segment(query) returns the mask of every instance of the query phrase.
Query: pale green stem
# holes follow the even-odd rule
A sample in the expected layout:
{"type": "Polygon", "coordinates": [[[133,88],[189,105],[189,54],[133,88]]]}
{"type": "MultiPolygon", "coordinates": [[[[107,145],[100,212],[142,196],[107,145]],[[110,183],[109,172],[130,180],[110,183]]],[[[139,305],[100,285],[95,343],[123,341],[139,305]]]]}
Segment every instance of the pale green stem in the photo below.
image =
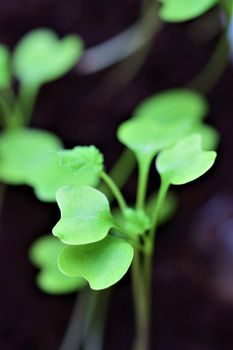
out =
{"type": "Polygon", "coordinates": [[[29,122],[32,114],[39,91],[39,86],[37,85],[32,85],[22,81],[21,83],[17,104],[17,108],[19,108],[20,109],[23,116],[24,121],[24,125],[28,125],[29,122]]]}
{"type": "Polygon", "coordinates": [[[196,89],[204,93],[208,93],[215,85],[221,77],[225,70],[227,66],[229,59],[229,45],[226,38],[226,32],[224,31],[214,51],[206,65],[199,75],[192,80],[187,86],[191,88],[196,89]]]}
{"type": "Polygon", "coordinates": [[[107,173],[103,171],[100,176],[101,176],[102,180],[108,185],[117,201],[122,212],[127,208],[127,204],[121,192],[115,182],[107,173]]]}
{"type": "Polygon", "coordinates": [[[132,281],[135,310],[136,331],[136,335],[134,339],[133,350],[148,350],[149,346],[150,326],[150,314],[148,306],[148,298],[149,296],[147,287],[144,281],[143,271],[141,267],[140,256],[139,252],[136,249],[131,269],[132,273],[132,281]]]}
{"type": "Polygon", "coordinates": [[[167,193],[169,188],[169,183],[166,181],[162,179],[161,182],[160,188],[156,200],[154,211],[152,215],[152,225],[151,229],[149,233],[149,239],[151,239],[151,243],[152,249],[153,251],[153,246],[155,238],[155,236],[158,224],[160,210],[163,204],[167,193]]]}
{"type": "Polygon", "coordinates": [[[83,350],[101,350],[103,345],[104,329],[107,314],[107,310],[111,292],[111,288],[97,293],[98,293],[98,297],[95,310],[94,311],[94,319],[92,323],[89,336],[86,336],[86,341],[83,350]]]}
{"type": "MultiPolygon", "coordinates": [[[[122,188],[132,173],[136,165],[136,160],[134,156],[130,150],[126,149],[122,152],[122,154],[121,155],[112,169],[110,175],[111,173],[111,178],[116,182],[117,182],[119,188],[122,188]]],[[[100,191],[105,193],[109,200],[110,202],[113,198],[113,193],[105,183],[104,183],[99,186],[100,191]]]]}
{"type": "Polygon", "coordinates": [[[150,170],[151,158],[146,155],[139,157],[138,158],[139,173],[138,186],[137,194],[136,207],[138,209],[144,209],[146,193],[148,180],[149,170],[150,170]]]}

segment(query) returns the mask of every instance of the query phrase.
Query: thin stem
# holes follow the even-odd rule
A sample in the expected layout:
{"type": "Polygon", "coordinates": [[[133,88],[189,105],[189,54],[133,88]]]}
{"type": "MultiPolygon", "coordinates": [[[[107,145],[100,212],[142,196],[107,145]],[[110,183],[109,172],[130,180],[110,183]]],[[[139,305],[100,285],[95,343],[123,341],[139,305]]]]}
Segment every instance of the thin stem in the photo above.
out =
{"type": "Polygon", "coordinates": [[[149,238],[151,241],[151,245],[153,251],[153,246],[154,244],[156,231],[157,229],[159,216],[160,210],[163,204],[167,193],[169,188],[169,183],[166,181],[162,179],[157,198],[156,199],[155,207],[154,212],[152,218],[152,226],[149,233],[149,238]]]}
{"type": "Polygon", "coordinates": [[[141,266],[139,251],[135,251],[134,259],[131,270],[132,272],[132,280],[133,292],[135,308],[136,330],[136,335],[133,346],[133,350],[148,350],[149,346],[150,322],[150,318],[148,304],[148,290],[143,280],[143,272],[141,266]]]}
{"type": "Polygon", "coordinates": [[[137,193],[136,208],[139,209],[143,209],[145,204],[145,200],[147,187],[149,171],[151,162],[151,157],[147,157],[145,156],[143,157],[138,157],[139,173],[138,188],[137,193]]]}
{"type": "MultiPolygon", "coordinates": [[[[134,156],[130,150],[126,149],[122,152],[122,153],[112,169],[110,173],[111,178],[116,182],[117,182],[119,188],[122,188],[132,173],[134,169],[136,164],[136,160],[134,156]]],[[[113,195],[111,191],[105,183],[104,183],[100,185],[100,190],[105,193],[109,200],[110,202],[113,198],[113,195]]]]}
{"type": "Polygon", "coordinates": [[[20,109],[23,116],[25,126],[29,123],[31,116],[36,100],[39,90],[39,86],[35,85],[31,85],[24,82],[22,82],[20,88],[17,104],[16,103],[18,109],[20,109]]]}
{"type": "Polygon", "coordinates": [[[92,74],[100,71],[129,58],[145,48],[151,41],[155,32],[163,26],[157,14],[158,4],[154,1],[143,0],[143,2],[141,14],[139,20],[133,25],[114,37],[98,45],[86,50],[81,60],[77,66],[77,72],[84,74],[92,74]]]}
{"type": "Polygon", "coordinates": [[[220,79],[226,68],[228,63],[229,57],[229,45],[226,38],[226,32],[224,31],[216,47],[214,52],[211,56],[205,67],[198,76],[189,83],[188,86],[189,87],[196,89],[204,93],[208,93],[215,85],[218,80],[220,79]]]}
{"type": "Polygon", "coordinates": [[[89,302],[92,295],[88,288],[86,288],[78,294],[77,298],[72,311],[72,315],[64,337],[61,345],[59,349],[60,350],[76,350],[80,348],[82,344],[83,336],[83,324],[85,320],[84,314],[85,315],[86,315],[87,307],[89,302]]]}
{"type": "Polygon", "coordinates": [[[101,174],[101,177],[106,184],[108,185],[115,197],[117,201],[122,212],[127,208],[127,204],[121,192],[115,182],[107,173],[103,171],[101,174]]]}
{"type": "Polygon", "coordinates": [[[92,323],[89,336],[86,338],[87,340],[84,345],[83,350],[101,350],[103,345],[104,329],[106,319],[109,300],[110,299],[111,289],[108,289],[101,292],[98,292],[98,303],[96,304],[95,315],[94,319],[92,323]]]}

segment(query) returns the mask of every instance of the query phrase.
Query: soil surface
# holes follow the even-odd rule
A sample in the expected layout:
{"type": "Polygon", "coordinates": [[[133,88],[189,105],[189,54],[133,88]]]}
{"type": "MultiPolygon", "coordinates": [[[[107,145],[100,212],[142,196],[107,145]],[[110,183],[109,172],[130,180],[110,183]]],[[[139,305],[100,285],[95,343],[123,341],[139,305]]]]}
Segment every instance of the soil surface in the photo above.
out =
{"type": "MultiPolygon", "coordinates": [[[[232,243],[233,225],[233,136],[233,72],[230,64],[220,81],[209,94],[210,110],[208,121],[218,129],[222,138],[216,165],[209,175],[187,186],[176,189],[180,204],[176,217],[160,230],[156,247],[153,289],[152,349],[163,350],[233,350],[233,247],[232,243]]],[[[116,127],[123,120],[129,117],[135,105],[146,96],[166,88],[184,86],[197,74],[207,61],[216,44],[218,37],[199,42],[190,35],[190,24],[167,25],[157,37],[143,66],[133,80],[116,94],[109,94],[109,85],[105,79],[106,71],[89,77],[81,76],[74,72],[54,83],[45,86],[41,91],[32,120],[32,126],[46,129],[57,133],[68,147],[80,144],[95,144],[104,152],[108,169],[113,165],[122,149],[115,136],[116,127]]],[[[35,284],[36,269],[29,263],[27,256],[28,248],[35,238],[50,232],[59,215],[57,206],[38,202],[29,187],[7,187],[1,218],[0,241],[0,305],[1,309],[0,324],[0,350],[54,350],[58,348],[70,315],[75,295],[56,297],[46,295],[39,291],[35,284]]],[[[93,46],[120,32],[136,20],[139,12],[139,0],[98,1],[90,0],[35,0],[31,1],[1,0],[0,5],[0,41],[12,47],[25,32],[36,27],[51,27],[61,35],[78,32],[84,39],[87,47],[93,46]]],[[[133,330],[132,299],[129,280],[127,276],[115,289],[109,312],[106,334],[106,349],[128,350],[132,340],[133,330]]],[[[133,201],[136,179],[135,175],[125,190],[127,198],[133,201]]]]}

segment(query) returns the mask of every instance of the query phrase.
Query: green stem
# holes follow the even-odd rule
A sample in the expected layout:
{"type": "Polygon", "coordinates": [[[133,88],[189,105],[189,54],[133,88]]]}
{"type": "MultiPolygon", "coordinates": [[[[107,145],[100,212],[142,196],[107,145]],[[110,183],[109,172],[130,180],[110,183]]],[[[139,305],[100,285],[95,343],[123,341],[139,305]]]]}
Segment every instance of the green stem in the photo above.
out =
{"type": "Polygon", "coordinates": [[[103,180],[108,186],[110,188],[116,199],[122,212],[127,208],[127,204],[121,192],[115,182],[107,173],[103,171],[101,174],[101,177],[103,180]]]}
{"type": "Polygon", "coordinates": [[[17,103],[17,107],[20,108],[24,121],[24,125],[28,125],[28,124],[30,120],[39,90],[39,86],[35,85],[31,85],[24,82],[22,82],[20,89],[17,103]]]}
{"type": "Polygon", "coordinates": [[[188,87],[199,90],[203,93],[208,93],[215,85],[221,77],[225,70],[227,66],[229,58],[229,46],[226,37],[226,32],[224,31],[216,47],[214,52],[204,68],[199,75],[188,84],[188,87]]]}
{"type": "MultiPolygon", "coordinates": [[[[117,182],[119,188],[122,188],[132,173],[134,169],[136,164],[136,160],[134,156],[130,150],[126,149],[122,152],[122,154],[121,155],[112,169],[110,174],[112,179],[116,182],[117,182]]],[[[104,182],[100,187],[100,190],[105,193],[109,200],[110,202],[113,198],[113,194],[109,188],[104,182]]]]}
{"type": "Polygon", "coordinates": [[[132,278],[133,292],[135,308],[136,334],[133,345],[133,350],[148,350],[149,348],[150,322],[150,316],[148,300],[149,296],[149,291],[147,287],[144,282],[144,278],[140,260],[140,256],[138,251],[135,252],[134,258],[131,270],[132,272],[132,278]]]}
{"type": "Polygon", "coordinates": [[[87,339],[83,348],[83,350],[101,350],[103,345],[104,329],[107,314],[107,310],[111,292],[111,289],[108,289],[101,292],[98,292],[98,297],[96,306],[94,314],[95,315],[91,325],[91,330],[90,328],[89,336],[85,338],[87,339]]]}
{"type": "Polygon", "coordinates": [[[145,204],[146,191],[147,187],[149,171],[151,162],[151,157],[147,157],[145,156],[143,157],[138,157],[139,173],[138,188],[137,193],[136,208],[139,209],[143,209],[145,204]]]}
{"type": "Polygon", "coordinates": [[[151,246],[153,251],[153,249],[155,238],[156,232],[158,224],[160,210],[163,204],[167,193],[169,188],[169,183],[166,181],[162,179],[155,205],[154,213],[152,215],[152,226],[148,236],[151,241],[151,246]]]}

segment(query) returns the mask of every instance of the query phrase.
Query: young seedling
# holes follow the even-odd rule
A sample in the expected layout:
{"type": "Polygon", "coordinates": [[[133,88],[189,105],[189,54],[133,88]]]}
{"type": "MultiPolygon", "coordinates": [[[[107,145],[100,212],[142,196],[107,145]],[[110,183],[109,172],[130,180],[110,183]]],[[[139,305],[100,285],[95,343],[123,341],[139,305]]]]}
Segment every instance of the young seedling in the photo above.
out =
{"type": "MultiPolygon", "coordinates": [[[[216,158],[216,153],[210,150],[216,147],[218,140],[218,133],[202,121],[208,110],[206,102],[200,95],[190,90],[179,89],[161,93],[148,99],[137,107],[131,119],[123,123],[118,129],[117,133],[119,140],[133,152],[138,163],[139,175],[135,204],[128,205],[116,182],[105,172],[103,156],[94,146],[84,147],[76,147],[71,150],[64,150],[57,152],[60,167],[69,171],[81,182],[91,174],[95,176],[96,183],[102,182],[109,188],[117,203],[118,209],[111,209],[109,200],[103,192],[91,186],[72,185],[63,187],[57,191],[56,197],[61,213],[61,218],[53,229],[53,233],[63,245],[63,249],[57,255],[57,260],[60,271],[70,278],[84,278],[94,290],[106,289],[118,282],[127,272],[131,265],[137,330],[133,350],[146,350],[149,346],[150,303],[152,260],[157,227],[165,216],[167,203],[170,203],[167,195],[170,185],[181,185],[194,180],[201,176],[211,168],[216,158]],[[147,201],[147,192],[149,171],[153,160],[157,155],[156,168],[161,178],[161,184],[157,194],[147,201]]],[[[35,248],[40,242],[33,243],[35,248]]],[[[41,254],[39,245],[37,254],[41,254]]],[[[54,240],[54,251],[57,245],[54,240]]]]}

